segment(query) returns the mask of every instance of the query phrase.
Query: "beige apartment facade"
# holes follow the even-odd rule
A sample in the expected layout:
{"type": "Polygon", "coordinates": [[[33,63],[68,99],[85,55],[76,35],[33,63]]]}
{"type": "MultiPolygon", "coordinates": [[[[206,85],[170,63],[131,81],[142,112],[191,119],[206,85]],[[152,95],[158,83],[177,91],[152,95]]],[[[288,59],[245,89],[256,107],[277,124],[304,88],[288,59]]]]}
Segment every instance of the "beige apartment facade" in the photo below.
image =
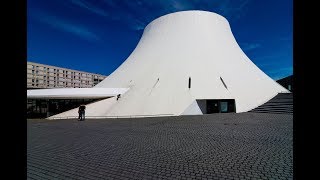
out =
{"type": "Polygon", "coordinates": [[[27,64],[27,89],[50,88],[86,88],[93,87],[107,77],[103,75],[81,71],[74,70],[60,67],[47,65],[28,61],[27,64]]]}

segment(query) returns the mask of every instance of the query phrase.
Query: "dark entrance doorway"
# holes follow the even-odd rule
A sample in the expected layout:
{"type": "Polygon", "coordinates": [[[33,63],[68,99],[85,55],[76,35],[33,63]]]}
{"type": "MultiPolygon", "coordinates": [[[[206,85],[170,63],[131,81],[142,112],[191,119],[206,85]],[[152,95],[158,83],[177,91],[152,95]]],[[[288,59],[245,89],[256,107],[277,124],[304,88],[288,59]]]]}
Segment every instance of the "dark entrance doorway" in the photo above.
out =
{"type": "Polygon", "coordinates": [[[221,113],[225,113],[236,112],[235,104],[235,100],[233,99],[204,99],[202,100],[197,100],[198,105],[200,108],[203,114],[221,113]]]}
{"type": "Polygon", "coordinates": [[[217,113],[219,113],[219,102],[215,100],[207,100],[206,107],[206,114],[217,113]]]}

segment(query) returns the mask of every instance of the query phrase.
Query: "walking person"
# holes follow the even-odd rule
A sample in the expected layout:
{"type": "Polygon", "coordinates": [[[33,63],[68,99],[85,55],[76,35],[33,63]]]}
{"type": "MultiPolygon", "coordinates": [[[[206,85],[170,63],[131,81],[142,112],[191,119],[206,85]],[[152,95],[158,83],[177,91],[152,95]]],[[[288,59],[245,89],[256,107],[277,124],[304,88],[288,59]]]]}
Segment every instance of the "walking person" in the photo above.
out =
{"type": "Polygon", "coordinates": [[[80,105],[78,110],[79,118],[78,117],[79,121],[85,120],[85,112],[86,106],[84,105],[80,105]]]}

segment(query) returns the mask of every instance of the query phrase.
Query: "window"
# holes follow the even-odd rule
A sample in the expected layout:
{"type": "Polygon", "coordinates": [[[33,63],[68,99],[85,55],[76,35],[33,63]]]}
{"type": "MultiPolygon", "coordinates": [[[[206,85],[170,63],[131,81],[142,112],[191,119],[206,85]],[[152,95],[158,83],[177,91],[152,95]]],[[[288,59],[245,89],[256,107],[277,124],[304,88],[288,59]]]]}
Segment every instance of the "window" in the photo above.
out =
{"type": "Polygon", "coordinates": [[[226,89],[228,89],[227,86],[221,76],[220,79],[226,89]]]}
{"type": "Polygon", "coordinates": [[[228,102],[220,102],[220,112],[225,113],[223,112],[228,112],[228,102]]]}
{"type": "Polygon", "coordinates": [[[291,85],[288,85],[288,90],[291,91],[291,85]]]}

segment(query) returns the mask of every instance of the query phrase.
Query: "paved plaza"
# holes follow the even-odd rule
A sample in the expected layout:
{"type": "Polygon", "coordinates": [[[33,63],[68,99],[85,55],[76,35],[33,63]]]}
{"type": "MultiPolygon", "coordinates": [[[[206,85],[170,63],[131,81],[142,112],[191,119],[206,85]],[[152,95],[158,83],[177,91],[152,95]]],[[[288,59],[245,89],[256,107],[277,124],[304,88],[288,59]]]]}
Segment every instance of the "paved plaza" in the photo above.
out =
{"type": "Polygon", "coordinates": [[[28,120],[27,139],[27,179],[84,179],[88,180],[105,179],[293,179],[293,114],[243,113],[229,113],[198,116],[160,117],[154,118],[112,119],[99,119],[82,121],[72,120],[28,120]]]}

